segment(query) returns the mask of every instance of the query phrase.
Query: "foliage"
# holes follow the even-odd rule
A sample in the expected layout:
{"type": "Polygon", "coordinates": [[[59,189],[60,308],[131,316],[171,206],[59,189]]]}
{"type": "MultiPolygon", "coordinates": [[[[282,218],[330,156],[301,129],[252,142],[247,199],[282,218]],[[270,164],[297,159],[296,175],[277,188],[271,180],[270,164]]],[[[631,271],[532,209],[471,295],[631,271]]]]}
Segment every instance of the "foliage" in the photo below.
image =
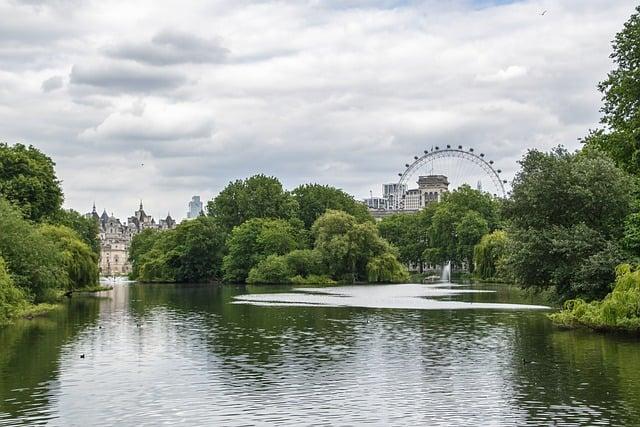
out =
{"type": "Polygon", "coordinates": [[[27,305],[26,299],[22,291],[15,286],[8,272],[3,258],[0,256],[0,326],[9,322],[27,305]]]}
{"type": "Polygon", "coordinates": [[[21,144],[10,146],[4,143],[0,143],[0,195],[20,208],[26,218],[35,221],[40,221],[47,217],[52,215],[59,211],[63,201],[63,196],[59,181],[55,173],[53,161],[39,150],[32,146],[27,147],[21,144]]]}
{"type": "Polygon", "coordinates": [[[303,234],[289,222],[281,219],[275,219],[253,218],[234,228],[227,242],[228,254],[224,257],[222,267],[224,280],[228,282],[244,282],[248,277],[250,270],[269,255],[283,255],[303,246],[305,242],[303,234]]]}
{"type": "Polygon", "coordinates": [[[367,207],[364,204],[357,201],[349,194],[339,189],[327,185],[311,184],[305,184],[293,189],[292,194],[298,205],[298,217],[303,221],[306,228],[310,228],[315,221],[319,217],[329,209],[336,210],[340,210],[354,216],[358,222],[373,221],[367,207]]]}
{"type": "Polygon", "coordinates": [[[84,243],[86,243],[99,258],[100,252],[99,225],[93,218],[87,218],[73,210],[61,209],[51,216],[50,221],[52,224],[65,226],[75,231],[84,243]]]}
{"type": "Polygon", "coordinates": [[[615,288],[602,301],[586,302],[582,299],[575,299],[566,301],[561,312],[549,316],[557,324],[569,327],[584,326],[598,330],[622,330],[636,333],[640,332],[640,270],[628,264],[622,264],[616,270],[615,288]]]}
{"type": "Polygon", "coordinates": [[[577,154],[570,154],[563,149],[559,148],[549,153],[542,153],[535,150],[529,151],[521,163],[522,169],[514,181],[512,198],[505,208],[505,213],[511,224],[506,265],[514,281],[524,287],[543,289],[554,287],[559,297],[563,299],[581,297],[590,299],[605,296],[613,279],[614,267],[625,260],[625,255],[620,249],[618,244],[624,231],[624,221],[631,212],[634,181],[599,152],[592,150],[577,154]]]}
{"type": "Polygon", "coordinates": [[[320,275],[325,274],[323,262],[321,255],[318,250],[304,249],[299,249],[290,252],[285,255],[285,259],[292,275],[298,275],[304,277],[315,275],[320,275]]]}
{"type": "Polygon", "coordinates": [[[506,255],[507,237],[507,233],[503,230],[497,230],[483,236],[480,241],[474,248],[474,260],[475,272],[477,276],[483,279],[500,278],[499,266],[506,255]]]}
{"type": "Polygon", "coordinates": [[[28,296],[37,301],[41,301],[49,297],[58,289],[65,289],[68,283],[68,278],[65,266],[64,256],[53,241],[39,231],[37,227],[23,218],[21,212],[4,199],[0,197],[0,255],[4,258],[7,267],[15,284],[26,292],[28,296]]]}
{"type": "Polygon", "coordinates": [[[417,265],[421,268],[424,261],[424,254],[428,247],[428,231],[431,221],[430,215],[426,214],[427,209],[414,214],[395,214],[384,218],[377,224],[380,235],[392,244],[398,249],[398,259],[405,264],[410,264],[417,265]]]}
{"type": "Polygon", "coordinates": [[[640,174],[640,74],[639,70],[640,58],[640,5],[635,12],[625,24],[623,30],[616,35],[613,44],[613,52],[611,56],[616,66],[608,75],[606,80],[600,83],[598,88],[603,94],[604,105],[600,111],[604,114],[600,122],[608,127],[606,131],[601,129],[591,132],[584,140],[588,147],[596,147],[603,150],[623,168],[632,174],[640,174]]]}
{"type": "Polygon", "coordinates": [[[250,270],[247,280],[247,283],[252,284],[282,284],[290,282],[291,270],[284,256],[276,255],[269,255],[250,270]]]}
{"type": "Polygon", "coordinates": [[[371,258],[366,265],[368,282],[405,282],[409,279],[409,275],[406,269],[391,252],[387,252],[371,258]]]}
{"type": "Polygon", "coordinates": [[[290,219],[296,217],[298,207],[296,201],[288,192],[284,191],[280,181],[276,178],[263,175],[256,175],[244,180],[237,180],[228,184],[207,206],[208,214],[216,219],[223,228],[228,231],[252,218],[269,218],[290,219]]]}
{"type": "Polygon", "coordinates": [[[145,282],[198,282],[219,280],[221,276],[221,267],[226,235],[213,218],[201,216],[192,220],[180,223],[175,229],[160,232],[149,230],[144,230],[133,237],[130,249],[129,256],[132,263],[132,278],[145,282]]]}
{"type": "MultiPolygon", "coordinates": [[[[389,254],[395,258],[395,254],[390,244],[379,236],[376,226],[370,222],[358,223],[352,215],[339,211],[327,210],[313,225],[311,230],[315,241],[315,248],[320,254],[327,270],[331,275],[333,279],[349,282],[367,280],[369,276],[367,266],[373,258],[384,255],[389,254]]],[[[404,275],[391,276],[388,281],[398,281],[403,280],[404,275]]],[[[394,273],[407,272],[403,266],[400,270],[392,269],[394,273]]]]}
{"type": "Polygon", "coordinates": [[[83,242],[75,231],[65,226],[57,226],[46,224],[40,226],[38,231],[49,240],[54,243],[57,248],[58,252],[62,254],[64,266],[67,274],[67,279],[66,290],[71,290],[93,286],[98,282],[99,274],[97,262],[98,262],[98,257],[87,244],[83,242]]]}
{"type": "Polygon", "coordinates": [[[449,193],[444,194],[441,202],[428,206],[423,215],[430,215],[430,225],[428,231],[428,246],[423,255],[426,260],[437,265],[450,261],[455,265],[466,263],[471,271],[473,267],[473,248],[479,242],[483,235],[501,226],[500,221],[500,206],[498,201],[487,193],[472,189],[468,185],[464,185],[449,193]]]}

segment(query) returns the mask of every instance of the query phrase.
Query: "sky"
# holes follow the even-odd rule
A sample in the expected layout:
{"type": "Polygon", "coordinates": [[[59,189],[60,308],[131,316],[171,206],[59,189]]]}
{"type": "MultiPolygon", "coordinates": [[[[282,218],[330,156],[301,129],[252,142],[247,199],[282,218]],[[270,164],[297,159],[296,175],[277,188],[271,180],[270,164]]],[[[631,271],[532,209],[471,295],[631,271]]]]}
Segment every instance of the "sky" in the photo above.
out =
{"type": "Polygon", "coordinates": [[[372,0],[247,1],[243,0],[161,1],[0,0],[0,142],[32,144],[53,158],[66,195],[65,206],[85,213],[95,205],[122,218],[132,215],[142,198],[148,214],[184,218],[192,194],[210,200],[231,181],[260,173],[277,176],[287,189],[313,182],[338,186],[358,198],[381,193],[381,184],[394,181],[412,157],[433,146],[462,145],[486,153],[510,180],[518,170],[518,161],[529,148],[545,150],[561,144],[571,149],[580,147],[579,139],[598,124],[601,96],[596,87],[611,68],[611,41],[634,10],[630,0],[454,0],[450,1],[372,0]]]}

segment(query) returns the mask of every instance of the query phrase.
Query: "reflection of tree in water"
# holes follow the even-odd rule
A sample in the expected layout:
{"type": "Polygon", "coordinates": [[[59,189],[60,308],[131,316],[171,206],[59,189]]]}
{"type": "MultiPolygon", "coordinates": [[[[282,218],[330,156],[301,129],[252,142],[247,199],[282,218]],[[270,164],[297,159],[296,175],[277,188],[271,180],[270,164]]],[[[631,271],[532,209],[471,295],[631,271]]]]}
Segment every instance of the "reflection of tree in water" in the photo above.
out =
{"type": "Polygon", "coordinates": [[[240,304],[232,304],[234,296],[250,292],[272,292],[280,289],[273,287],[190,285],[146,285],[129,287],[129,308],[136,321],[143,322],[148,318],[159,315],[175,318],[170,323],[176,335],[201,342],[217,360],[215,364],[234,369],[233,376],[241,376],[243,368],[249,370],[252,377],[264,371],[255,367],[283,364],[286,358],[304,356],[304,360],[297,359],[297,363],[315,364],[347,357],[344,349],[355,340],[354,325],[358,323],[354,318],[365,316],[365,310],[325,307],[262,307],[240,304]]]}
{"type": "Polygon", "coordinates": [[[72,298],[62,309],[53,311],[46,317],[18,321],[15,325],[8,326],[0,329],[0,421],[3,417],[2,414],[7,414],[11,417],[18,417],[26,413],[46,412],[52,388],[59,376],[60,359],[62,348],[69,343],[84,329],[98,320],[99,308],[99,300],[95,298],[81,298],[72,298]]]}
{"type": "Polygon", "coordinates": [[[605,424],[610,425],[630,425],[640,420],[640,374],[637,369],[640,358],[636,343],[619,338],[601,335],[585,331],[563,331],[555,329],[549,321],[542,321],[538,318],[524,316],[517,319],[513,363],[518,387],[516,397],[519,405],[526,410],[529,422],[554,420],[558,422],[579,423],[583,425],[605,424]]]}

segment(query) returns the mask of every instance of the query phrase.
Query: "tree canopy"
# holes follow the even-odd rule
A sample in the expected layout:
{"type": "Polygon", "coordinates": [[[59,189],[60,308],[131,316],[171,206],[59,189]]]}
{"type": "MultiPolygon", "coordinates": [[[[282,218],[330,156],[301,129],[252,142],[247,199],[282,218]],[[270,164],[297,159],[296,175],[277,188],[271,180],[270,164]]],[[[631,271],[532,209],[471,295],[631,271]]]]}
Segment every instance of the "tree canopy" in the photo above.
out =
{"type": "Polygon", "coordinates": [[[618,165],[633,174],[640,174],[640,5],[636,11],[624,25],[623,30],[616,34],[613,44],[613,51],[611,56],[616,68],[609,72],[607,78],[597,86],[603,94],[604,105],[601,110],[603,114],[601,121],[607,128],[593,131],[584,139],[588,147],[596,147],[603,150],[616,161],[618,165]]]}
{"type": "Polygon", "coordinates": [[[350,195],[339,189],[327,185],[311,184],[305,184],[293,189],[292,194],[298,205],[298,216],[303,222],[306,228],[310,228],[317,219],[329,209],[343,211],[355,217],[359,222],[370,221],[373,219],[370,214],[366,205],[357,201],[350,195]]]}
{"type": "Polygon", "coordinates": [[[510,222],[510,240],[506,262],[513,279],[523,287],[545,288],[554,287],[560,298],[565,299],[578,296],[590,299],[603,297],[609,290],[609,284],[613,282],[615,267],[626,259],[619,245],[625,226],[625,220],[632,212],[634,181],[609,159],[594,150],[573,154],[559,148],[549,153],[543,153],[535,150],[529,151],[521,163],[522,169],[514,181],[511,199],[505,208],[506,217],[510,222]]]}
{"type": "Polygon", "coordinates": [[[290,219],[296,217],[298,208],[297,203],[290,193],[284,190],[278,178],[261,175],[255,175],[246,179],[229,183],[214,199],[207,204],[208,215],[212,216],[225,230],[230,231],[235,227],[252,218],[269,218],[290,219]]]}
{"type": "Polygon", "coordinates": [[[11,146],[5,143],[0,143],[0,195],[18,207],[29,220],[40,221],[44,218],[52,215],[60,210],[63,200],[62,190],[54,169],[55,163],[38,149],[32,146],[27,147],[21,144],[11,146]]]}

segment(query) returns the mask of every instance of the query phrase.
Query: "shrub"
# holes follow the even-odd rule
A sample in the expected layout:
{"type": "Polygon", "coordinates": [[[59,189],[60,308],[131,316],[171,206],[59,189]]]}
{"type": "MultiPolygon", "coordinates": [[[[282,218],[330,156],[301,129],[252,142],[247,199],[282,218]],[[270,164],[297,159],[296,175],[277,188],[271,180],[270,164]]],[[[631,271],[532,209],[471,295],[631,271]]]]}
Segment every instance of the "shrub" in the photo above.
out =
{"type": "Polygon", "coordinates": [[[27,302],[24,293],[14,285],[13,281],[8,273],[4,259],[0,257],[0,325],[8,323],[22,309],[27,305],[27,302]]]}

